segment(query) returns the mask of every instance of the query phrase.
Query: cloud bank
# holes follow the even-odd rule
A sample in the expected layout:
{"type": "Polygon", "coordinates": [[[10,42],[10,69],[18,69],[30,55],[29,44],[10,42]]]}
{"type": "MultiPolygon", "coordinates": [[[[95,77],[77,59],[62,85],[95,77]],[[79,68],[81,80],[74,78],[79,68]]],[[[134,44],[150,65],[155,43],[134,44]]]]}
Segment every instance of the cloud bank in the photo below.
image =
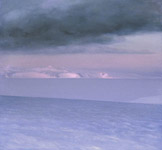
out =
{"type": "Polygon", "coordinates": [[[78,1],[70,0],[63,0],[59,1],[53,0],[36,0],[34,1],[30,0],[26,1],[18,0],[10,1],[12,0],[1,0],[0,19],[0,50],[3,52],[11,51],[30,52],[34,53],[39,49],[53,48],[53,53],[72,53],[85,52],[80,50],[73,51],[64,49],[55,51],[54,47],[61,46],[65,46],[74,44],[81,45],[79,44],[96,43],[102,43],[109,42],[113,41],[114,36],[131,34],[138,31],[142,32],[147,31],[161,31],[162,27],[162,19],[161,15],[162,11],[162,2],[158,0],[147,0],[149,1],[141,0],[99,0],[76,0],[78,1]]]}

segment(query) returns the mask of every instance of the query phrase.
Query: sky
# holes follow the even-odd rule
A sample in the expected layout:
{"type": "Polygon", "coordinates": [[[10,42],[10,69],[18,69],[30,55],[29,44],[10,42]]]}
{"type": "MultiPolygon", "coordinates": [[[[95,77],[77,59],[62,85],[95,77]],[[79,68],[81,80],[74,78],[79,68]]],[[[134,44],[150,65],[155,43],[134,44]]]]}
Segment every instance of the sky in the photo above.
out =
{"type": "Polygon", "coordinates": [[[5,78],[105,78],[109,79],[118,78],[150,78],[157,79],[162,78],[162,2],[158,0],[100,0],[30,0],[0,0],[0,77],[5,78]]]}

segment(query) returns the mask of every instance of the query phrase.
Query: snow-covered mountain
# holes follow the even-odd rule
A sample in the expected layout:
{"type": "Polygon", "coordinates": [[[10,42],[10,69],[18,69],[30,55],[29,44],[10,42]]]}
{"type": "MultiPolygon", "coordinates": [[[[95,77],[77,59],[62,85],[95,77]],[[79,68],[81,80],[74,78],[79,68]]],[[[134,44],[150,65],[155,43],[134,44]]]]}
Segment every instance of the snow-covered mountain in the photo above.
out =
{"type": "Polygon", "coordinates": [[[9,66],[7,67],[1,67],[0,70],[0,77],[3,78],[99,78],[106,79],[110,79],[114,78],[107,73],[108,72],[98,71],[79,71],[66,69],[60,68],[55,68],[51,66],[44,67],[26,68],[27,69],[16,67],[9,66]]]}

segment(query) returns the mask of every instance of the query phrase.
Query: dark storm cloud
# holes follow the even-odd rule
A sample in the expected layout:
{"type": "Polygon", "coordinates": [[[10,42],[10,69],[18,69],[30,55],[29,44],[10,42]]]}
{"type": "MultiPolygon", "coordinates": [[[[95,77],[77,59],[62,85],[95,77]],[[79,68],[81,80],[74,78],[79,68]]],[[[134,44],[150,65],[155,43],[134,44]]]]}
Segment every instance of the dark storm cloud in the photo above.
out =
{"type": "MultiPolygon", "coordinates": [[[[12,49],[14,51],[18,50],[29,51],[33,51],[37,49],[51,47],[68,45],[76,43],[78,44],[85,43],[100,43],[110,41],[112,40],[111,35],[119,35],[130,34],[136,31],[140,31],[161,30],[162,25],[161,18],[161,2],[157,0],[98,0],[83,0],[77,3],[69,5],[68,3],[73,1],[64,0],[59,6],[55,5],[56,1],[34,0],[36,1],[8,0],[2,0],[0,4],[1,4],[0,16],[0,47],[1,51],[7,51],[12,49]],[[51,7],[43,8],[43,4],[47,4],[52,4],[51,7]]],[[[63,53],[69,52],[67,51],[62,52],[63,53]]]]}

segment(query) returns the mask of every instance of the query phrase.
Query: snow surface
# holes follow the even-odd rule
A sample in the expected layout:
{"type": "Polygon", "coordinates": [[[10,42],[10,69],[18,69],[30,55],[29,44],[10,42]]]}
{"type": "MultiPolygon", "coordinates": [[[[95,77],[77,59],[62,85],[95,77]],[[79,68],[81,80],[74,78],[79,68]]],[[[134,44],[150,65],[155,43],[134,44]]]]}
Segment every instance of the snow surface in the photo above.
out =
{"type": "Polygon", "coordinates": [[[76,100],[37,98],[15,97],[0,96],[0,150],[161,150],[162,146],[162,105],[150,104],[137,104],[113,102],[96,101],[76,100]]]}
{"type": "Polygon", "coordinates": [[[158,96],[144,97],[140,98],[130,102],[134,103],[140,103],[153,104],[162,104],[162,95],[156,95],[158,96]]]}
{"type": "Polygon", "coordinates": [[[162,80],[130,80],[126,79],[120,80],[121,79],[116,80],[108,79],[0,79],[0,95],[4,95],[30,97],[46,97],[53,98],[76,99],[92,100],[109,101],[132,102],[145,103],[157,103],[162,104],[162,80]],[[153,98],[158,97],[160,98],[153,98]]]}

